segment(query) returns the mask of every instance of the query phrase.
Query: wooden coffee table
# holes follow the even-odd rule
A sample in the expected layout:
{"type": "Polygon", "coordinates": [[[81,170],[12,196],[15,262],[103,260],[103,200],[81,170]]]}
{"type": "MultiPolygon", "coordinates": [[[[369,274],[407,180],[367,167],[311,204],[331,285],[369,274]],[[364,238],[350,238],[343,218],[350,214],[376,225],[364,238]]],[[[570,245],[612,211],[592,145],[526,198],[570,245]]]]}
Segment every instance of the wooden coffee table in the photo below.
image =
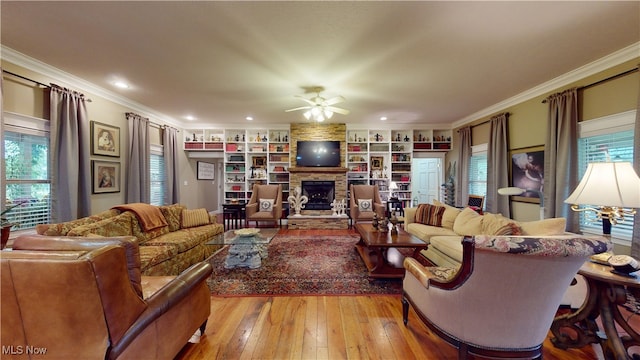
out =
{"type": "Polygon", "coordinates": [[[369,276],[373,278],[402,278],[405,271],[403,265],[404,257],[396,248],[414,248],[413,257],[416,259],[420,252],[428,247],[427,243],[398,227],[398,235],[391,235],[391,231],[383,232],[379,231],[369,223],[358,223],[355,227],[360,235],[361,239],[355,246],[363,260],[369,272],[369,276]]]}

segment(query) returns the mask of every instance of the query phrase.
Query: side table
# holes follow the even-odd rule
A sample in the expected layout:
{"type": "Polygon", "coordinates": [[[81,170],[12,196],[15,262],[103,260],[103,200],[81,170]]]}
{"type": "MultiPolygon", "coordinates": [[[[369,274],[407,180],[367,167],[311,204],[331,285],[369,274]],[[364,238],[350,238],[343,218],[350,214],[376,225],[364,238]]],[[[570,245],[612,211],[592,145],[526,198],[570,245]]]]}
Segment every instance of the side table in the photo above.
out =
{"type": "Polygon", "coordinates": [[[246,202],[240,202],[238,203],[226,203],[222,204],[223,210],[223,216],[224,228],[225,230],[242,228],[245,217],[245,210],[246,202]]]}
{"type": "Polygon", "coordinates": [[[636,277],[623,276],[612,273],[610,266],[598,264],[589,261],[582,266],[578,273],[584,277],[588,285],[587,297],[584,304],[576,312],[559,316],[554,319],[551,328],[554,337],[550,340],[555,346],[562,349],[571,348],[579,348],[592,343],[599,343],[602,347],[603,353],[606,359],[631,359],[626,350],[633,346],[640,346],[640,335],[637,329],[632,328],[620,311],[619,306],[627,303],[627,292],[631,293],[637,298],[640,294],[640,280],[636,277]],[[601,333],[595,320],[600,316],[603,329],[605,334],[601,333]],[[622,335],[618,333],[616,325],[620,327],[627,335],[622,335]],[[576,334],[574,338],[568,334],[576,334]],[[568,333],[562,330],[569,329],[568,333]]]}

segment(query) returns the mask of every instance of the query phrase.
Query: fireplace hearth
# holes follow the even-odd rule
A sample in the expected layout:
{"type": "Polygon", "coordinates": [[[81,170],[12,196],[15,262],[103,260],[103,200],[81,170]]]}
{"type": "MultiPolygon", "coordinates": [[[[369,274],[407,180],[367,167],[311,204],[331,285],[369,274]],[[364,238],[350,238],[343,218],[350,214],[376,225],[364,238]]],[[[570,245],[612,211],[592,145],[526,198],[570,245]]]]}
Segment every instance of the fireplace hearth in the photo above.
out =
{"type": "Polygon", "coordinates": [[[307,196],[308,201],[305,205],[305,209],[310,210],[331,210],[331,204],[335,198],[335,181],[301,181],[302,194],[307,196]]]}

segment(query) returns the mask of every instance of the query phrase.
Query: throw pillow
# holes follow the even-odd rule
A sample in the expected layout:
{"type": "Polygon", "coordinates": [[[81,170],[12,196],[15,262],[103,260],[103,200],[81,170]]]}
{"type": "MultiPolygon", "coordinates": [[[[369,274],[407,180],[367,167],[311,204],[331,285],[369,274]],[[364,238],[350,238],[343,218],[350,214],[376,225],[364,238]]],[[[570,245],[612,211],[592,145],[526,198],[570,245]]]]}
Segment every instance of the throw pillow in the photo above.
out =
{"type": "Polygon", "coordinates": [[[372,204],[372,199],[358,199],[358,207],[360,212],[369,212],[373,211],[372,204]]]}
{"type": "Polygon", "coordinates": [[[459,235],[471,236],[475,235],[482,234],[482,225],[483,215],[479,214],[471,208],[467,207],[457,216],[454,223],[453,230],[459,235]]]}
{"type": "Polygon", "coordinates": [[[260,199],[259,202],[259,211],[264,212],[272,212],[273,210],[275,199],[260,199]]]}
{"type": "Polygon", "coordinates": [[[443,215],[445,211],[445,207],[427,204],[419,204],[415,216],[415,222],[427,225],[441,227],[442,223],[443,215]]]}
{"type": "Polygon", "coordinates": [[[549,218],[543,220],[524,222],[520,222],[518,223],[522,229],[522,235],[538,235],[542,236],[551,235],[559,235],[565,233],[566,223],[566,218],[549,218]]]}
{"type": "Polygon", "coordinates": [[[485,213],[483,217],[482,224],[482,232],[478,234],[489,235],[520,235],[521,231],[518,226],[514,221],[499,214],[489,213],[485,213]],[[509,227],[510,224],[516,225],[514,226],[509,227]]]}
{"type": "Polygon", "coordinates": [[[434,205],[441,206],[445,207],[445,211],[443,215],[442,222],[442,227],[448,229],[453,230],[453,226],[456,218],[461,212],[462,210],[446,204],[434,199],[434,205]]]}
{"type": "Polygon", "coordinates": [[[205,207],[200,209],[195,209],[191,210],[185,209],[182,212],[182,228],[187,228],[209,224],[209,215],[205,207]]]}

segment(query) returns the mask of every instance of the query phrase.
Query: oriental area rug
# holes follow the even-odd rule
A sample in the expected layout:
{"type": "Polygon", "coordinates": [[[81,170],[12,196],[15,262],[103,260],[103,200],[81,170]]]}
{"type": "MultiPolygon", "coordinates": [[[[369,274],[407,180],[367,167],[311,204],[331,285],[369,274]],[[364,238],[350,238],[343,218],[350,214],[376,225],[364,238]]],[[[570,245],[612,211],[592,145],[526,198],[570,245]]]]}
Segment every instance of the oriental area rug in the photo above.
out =
{"type": "Polygon", "coordinates": [[[229,248],[225,247],[209,259],[214,268],[212,276],[207,281],[213,295],[221,296],[300,295],[357,295],[380,294],[402,294],[402,281],[398,279],[392,280],[373,280],[368,277],[367,269],[354,246],[359,238],[355,236],[339,236],[323,235],[317,236],[301,235],[277,235],[268,246],[268,256],[263,260],[260,268],[254,269],[243,268],[225,269],[224,264],[229,248]]]}

